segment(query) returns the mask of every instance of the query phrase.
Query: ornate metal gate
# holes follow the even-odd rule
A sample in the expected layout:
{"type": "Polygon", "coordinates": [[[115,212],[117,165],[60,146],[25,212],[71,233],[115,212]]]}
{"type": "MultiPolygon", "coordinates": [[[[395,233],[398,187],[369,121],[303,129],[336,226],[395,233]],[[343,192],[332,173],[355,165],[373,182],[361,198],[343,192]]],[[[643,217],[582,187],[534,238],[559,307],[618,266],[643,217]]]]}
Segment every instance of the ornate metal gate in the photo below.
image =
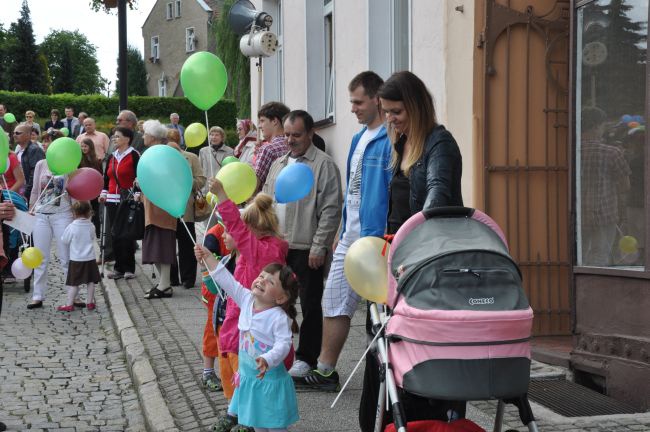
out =
{"type": "Polygon", "coordinates": [[[476,60],[483,68],[477,77],[477,102],[474,109],[479,119],[479,145],[482,150],[482,188],[484,208],[503,228],[510,243],[511,253],[522,269],[524,285],[535,313],[534,334],[539,335],[556,335],[569,334],[571,330],[571,266],[568,195],[570,190],[568,129],[569,37],[570,1],[558,0],[477,0],[477,21],[483,19],[477,43],[476,60]]]}

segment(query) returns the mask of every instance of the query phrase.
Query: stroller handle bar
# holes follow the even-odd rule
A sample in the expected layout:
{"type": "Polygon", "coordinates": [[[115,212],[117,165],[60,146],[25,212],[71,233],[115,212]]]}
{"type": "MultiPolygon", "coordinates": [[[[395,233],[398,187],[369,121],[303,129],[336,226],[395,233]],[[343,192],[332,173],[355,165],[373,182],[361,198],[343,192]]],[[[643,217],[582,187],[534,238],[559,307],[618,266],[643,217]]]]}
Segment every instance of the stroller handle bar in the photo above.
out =
{"type": "Polygon", "coordinates": [[[475,210],[471,208],[456,206],[450,206],[446,207],[436,207],[427,209],[422,211],[422,212],[426,219],[430,219],[438,217],[472,217],[475,210]]]}

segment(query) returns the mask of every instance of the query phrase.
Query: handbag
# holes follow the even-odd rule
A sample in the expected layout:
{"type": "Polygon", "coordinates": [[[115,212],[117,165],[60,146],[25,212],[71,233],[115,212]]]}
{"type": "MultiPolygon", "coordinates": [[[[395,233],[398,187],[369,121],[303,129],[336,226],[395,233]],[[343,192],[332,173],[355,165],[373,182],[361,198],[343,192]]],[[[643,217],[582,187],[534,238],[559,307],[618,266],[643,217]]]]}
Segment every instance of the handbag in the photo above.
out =
{"type": "Polygon", "coordinates": [[[113,165],[113,171],[120,193],[120,202],[116,211],[114,218],[111,222],[111,235],[115,238],[129,240],[140,240],[144,238],[145,224],[145,220],[144,207],[142,203],[134,200],[132,191],[122,188],[119,182],[114,162],[113,165]]]}
{"type": "Polygon", "coordinates": [[[194,197],[194,221],[199,222],[203,221],[209,218],[211,213],[213,209],[201,191],[197,191],[194,197]]]}

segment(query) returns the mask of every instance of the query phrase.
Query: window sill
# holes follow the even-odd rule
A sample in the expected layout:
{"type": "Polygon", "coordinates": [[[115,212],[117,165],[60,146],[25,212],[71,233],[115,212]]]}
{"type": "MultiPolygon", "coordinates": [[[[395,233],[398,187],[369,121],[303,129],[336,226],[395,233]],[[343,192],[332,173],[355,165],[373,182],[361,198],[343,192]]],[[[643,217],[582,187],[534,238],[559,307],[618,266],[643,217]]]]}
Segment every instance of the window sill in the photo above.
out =
{"type": "Polygon", "coordinates": [[[321,120],[319,120],[314,122],[314,128],[319,129],[327,128],[336,124],[333,116],[330,116],[326,118],[321,120]]]}
{"type": "Polygon", "coordinates": [[[642,266],[626,267],[599,267],[573,266],[573,274],[591,275],[614,276],[641,279],[650,279],[650,272],[646,271],[642,266]]]}

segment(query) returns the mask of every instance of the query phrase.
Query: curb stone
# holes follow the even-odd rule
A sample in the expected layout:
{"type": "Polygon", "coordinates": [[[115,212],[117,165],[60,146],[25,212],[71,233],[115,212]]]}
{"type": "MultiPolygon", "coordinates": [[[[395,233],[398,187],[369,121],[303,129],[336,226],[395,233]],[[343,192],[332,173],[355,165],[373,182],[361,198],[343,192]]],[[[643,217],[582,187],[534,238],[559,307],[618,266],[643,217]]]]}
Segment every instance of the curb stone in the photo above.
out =
{"type": "Polygon", "coordinates": [[[129,371],[142,408],[147,430],[152,431],[168,431],[172,432],[179,431],[175,424],[171,413],[158,385],[157,377],[147,356],[142,341],[128,312],[121,294],[114,281],[106,278],[103,282],[111,316],[119,334],[121,343],[127,358],[127,366],[129,371]]]}

